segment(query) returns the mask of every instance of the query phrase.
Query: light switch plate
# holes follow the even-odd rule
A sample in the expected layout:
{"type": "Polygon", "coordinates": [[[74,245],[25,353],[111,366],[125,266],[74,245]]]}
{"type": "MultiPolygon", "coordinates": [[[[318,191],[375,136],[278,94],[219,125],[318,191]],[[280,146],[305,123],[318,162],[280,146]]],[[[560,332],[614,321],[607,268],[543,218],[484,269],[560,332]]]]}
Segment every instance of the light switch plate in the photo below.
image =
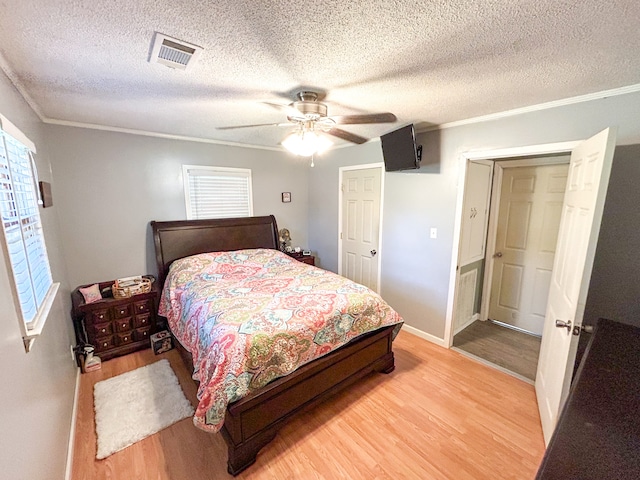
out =
{"type": "Polygon", "coordinates": [[[437,237],[437,228],[435,227],[431,227],[430,230],[430,238],[432,239],[436,239],[437,237]]]}

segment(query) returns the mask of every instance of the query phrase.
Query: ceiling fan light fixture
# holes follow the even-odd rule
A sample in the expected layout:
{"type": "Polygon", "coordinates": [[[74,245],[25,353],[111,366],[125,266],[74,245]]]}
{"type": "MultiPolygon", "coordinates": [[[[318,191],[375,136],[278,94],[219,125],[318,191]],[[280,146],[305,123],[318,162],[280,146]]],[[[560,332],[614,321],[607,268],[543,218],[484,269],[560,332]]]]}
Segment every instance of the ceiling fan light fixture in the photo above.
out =
{"type": "Polygon", "coordinates": [[[290,152],[298,156],[308,157],[318,153],[321,153],[333,145],[333,142],[324,136],[318,134],[314,131],[306,131],[302,130],[291,134],[282,141],[282,145],[290,152]]]}

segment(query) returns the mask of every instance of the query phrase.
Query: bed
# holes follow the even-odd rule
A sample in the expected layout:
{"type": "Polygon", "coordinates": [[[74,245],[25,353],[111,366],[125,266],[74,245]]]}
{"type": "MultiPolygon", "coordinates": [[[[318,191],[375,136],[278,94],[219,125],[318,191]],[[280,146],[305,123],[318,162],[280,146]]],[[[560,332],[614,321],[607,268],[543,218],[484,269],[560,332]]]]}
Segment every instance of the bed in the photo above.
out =
{"type": "MultiPolygon", "coordinates": [[[[224,406],[223,419],[218,426],[228,448],[228,473],[236,475],[255,462],[258,451],[272,440],[280,429],[291,417],[341,391],[359,379],[373,372],[391,373],[395,368],[392,341],[402,323],[400,317],[394,324],[379,327],[354,339],[314,360],[309,361],[285,376],[279,377],[224,406]]],[[[151,222],[155,246],[159,283],[162,288],[168,278],[172,263],[176,263],[175,271],[194,259],[206,258],[207,263],[211,258],[235,261],[257,252],[258,258],[267,258],[264,262],[290,272],[309,268],[302,275],[321,276],[323,271],[307,265],[290,265],[286,262],[300,263],[279,253],[278,230],[274,216],[233,219],[201,220],[166,222],[151,222]]],[[[201,350],[196,348],[179,328],[174,328],[175,343],[189,370],[195,365],[204,365],[201,350]],[[194,357],[183,343],[190,347],[194,357]]],[[[194,421],[198,426],[203,427],[201,418],[196,414],[194,421]]],[[[200,384],[199,399],[202,404],[201,392],[204,385],[200,384]]]]}

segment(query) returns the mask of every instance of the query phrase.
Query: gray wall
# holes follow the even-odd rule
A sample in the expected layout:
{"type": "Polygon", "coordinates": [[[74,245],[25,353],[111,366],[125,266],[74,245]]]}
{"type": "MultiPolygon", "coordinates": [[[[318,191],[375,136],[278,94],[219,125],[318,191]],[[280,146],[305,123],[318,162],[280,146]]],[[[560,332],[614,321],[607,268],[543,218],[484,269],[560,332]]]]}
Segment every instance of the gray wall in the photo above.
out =
{"type": "Polygon", "coordinates": [[[598,318],[603,317],[640,327],[640,149],[640,145],[627,145],[616,148],[599,237],[585,310],[584,324],[595,324],[598,318]]]}
{"type": "MultiPolygon", "coordinates": [[[[428,165],[416,173],[386,173],[385,183],[381,283],[381,295],[403,316],[407,324],[440,339],[444,336],[452,256],[454,231],[458,190],[464,187],[460,181],[463,165],[461,153],[586,139],[608,126],[618,126],[618,145],[640,142],[640,93],[634,93],[565,106],[430,132],[418,135],[418,142],[425,146],[424,161],[428,165]],[[438,239],[429,238],[429,227],[438,227],[438,239]]],[[[312,247],[317,251],[325,268],[337,269],[337,232],[338,214],[337,195],[338,167],[382,161],[380,142],[371,142],[364,145],[334,150],[318,161],[310,175],[309,236],[312,247]]]]}
{"type": "Polygon", "coordinates": [[[286,227],[291,231],[293,246],[307,247],[307,219],[308,203],[307,186],[308,164],[282,152],[175,140],[62,126],[46,125],[46,132],[51,148],[52,167],[57,180],[53,193],[54,203],[61,207],[60,221],[70,281],[73,286],[140,274],[155,273],[155,260],[149,222],[153,220],[180,220],[186,218],[182,172],[182,164],[250,168],[252,172],[254,215],[275,214],[279,228],[286,227]],[[292,203],[282,203],[280,194],[285,191],[292,193],[292,203]]]}
{"type": "MultiPolygon", "coordinates": [[[[0,477],[13,480],[56,479],[64,478],[77,368],[71,358],[69,346],[75,344],[70,316],[70,292],[62,253],[58,218],[61,208],[56,205],[50,208],[40,210],[45,238],[54,281],[62,283],[41,336],[37,338],[30,353],[25,353],[10,285],[11,269],[5,262],[4,251],[0,256],[0,477]]],[[[0,70],[0,112],[19,128],[36,144],[38,172],[41,180],[51,182],[55,188],[57,179],[51,175],[49,160],[49,146],[41,133],[43,126],[38,118],[0,70]]]]}

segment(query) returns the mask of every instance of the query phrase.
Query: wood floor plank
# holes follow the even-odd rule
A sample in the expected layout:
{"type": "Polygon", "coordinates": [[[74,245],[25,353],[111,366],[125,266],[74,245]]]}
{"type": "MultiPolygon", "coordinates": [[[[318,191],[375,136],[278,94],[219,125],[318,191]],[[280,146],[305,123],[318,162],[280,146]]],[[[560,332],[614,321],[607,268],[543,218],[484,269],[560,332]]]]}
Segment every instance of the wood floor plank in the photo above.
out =
{"type": "MultiPolygon", "coordinates": [[[[401,332],[394,343],[396,370],[389,375],[375,374],[367,377],[336,397],[301,415],[283,428],[274,441],[260,452],[256,463],[236,478],[241,479],[430,479],[529,479],[534,477],[544,452],[544,444],[532,385],[473,361],[454,351],[441,348],[406,332],[401,332]]],[[[96,382],[166,358],[170,361],[188,398],[195,404],[196,388],[175,350],[155,357],[149,349],[104,362],[102,370],[81,375],[72,477],[76,480],[143,479],[172,480],[231,479],[226,470],[226,447],[220,435],[206,433],[194,427],[191,419],[185,419],[103,460],[96,460],[96,441],[93,408],[93,386],[96,382]]]]}
{"type": "Polygon", "coordinates": [[[534,336],[505,327],[490,321],[476,321],[454,336],[453,346],[464,351],[530,379],[535,380],[538,359],[541,341],[540,337],[534,336]]]}

